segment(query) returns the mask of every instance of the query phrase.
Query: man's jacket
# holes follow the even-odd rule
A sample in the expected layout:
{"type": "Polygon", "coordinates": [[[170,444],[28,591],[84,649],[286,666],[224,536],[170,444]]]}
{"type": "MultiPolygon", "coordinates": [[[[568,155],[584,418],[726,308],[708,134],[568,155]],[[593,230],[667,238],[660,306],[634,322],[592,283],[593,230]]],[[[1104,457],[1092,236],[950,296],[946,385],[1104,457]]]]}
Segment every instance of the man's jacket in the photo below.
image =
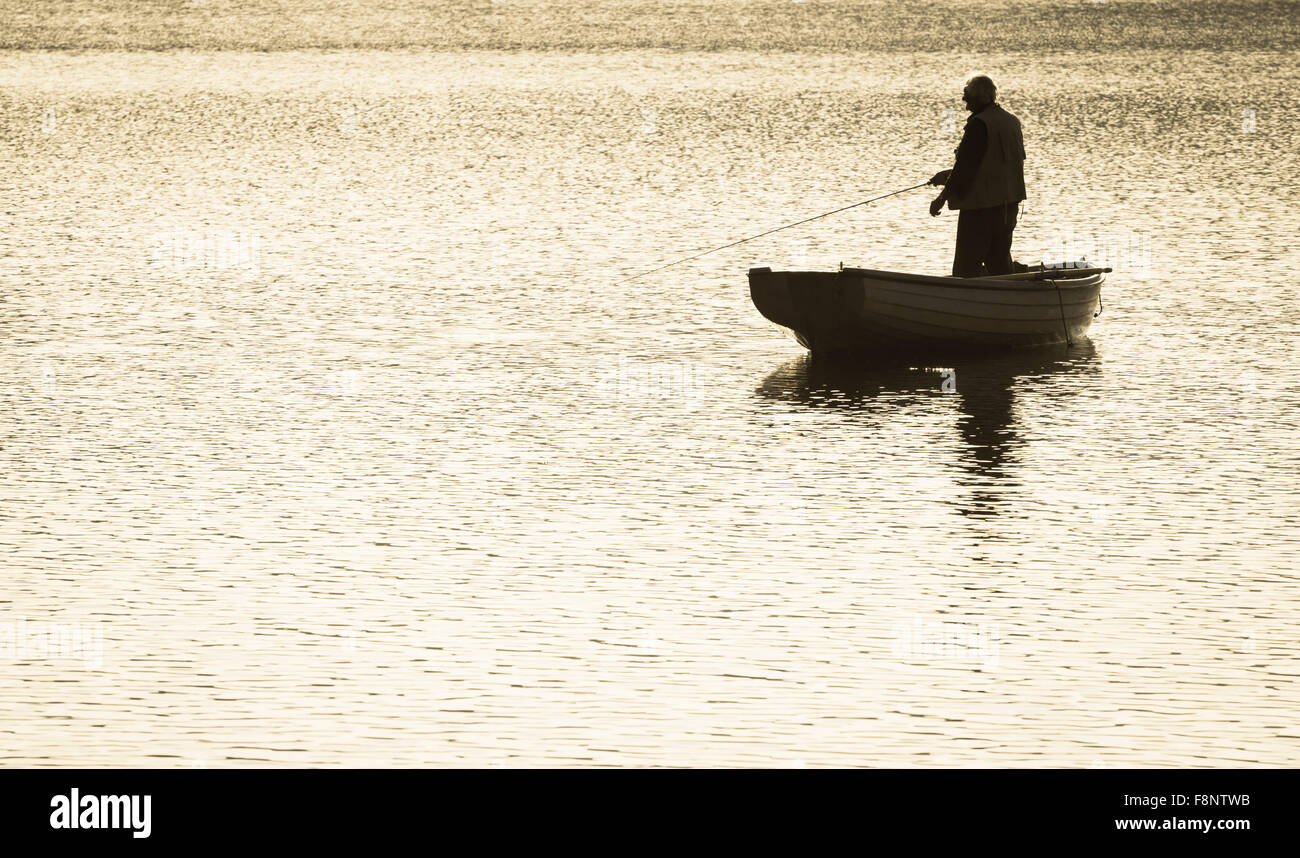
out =
{"type": "Polygon", "coordinates": [[[947,200],[949,209],[979,209],[1008,204],[1017,204],[1026,198],[1023,168],[1025,156],[1020,121],[994,102],[969,118],[961,144],[957,151],[957,160],[947,185],[947,200]]]}

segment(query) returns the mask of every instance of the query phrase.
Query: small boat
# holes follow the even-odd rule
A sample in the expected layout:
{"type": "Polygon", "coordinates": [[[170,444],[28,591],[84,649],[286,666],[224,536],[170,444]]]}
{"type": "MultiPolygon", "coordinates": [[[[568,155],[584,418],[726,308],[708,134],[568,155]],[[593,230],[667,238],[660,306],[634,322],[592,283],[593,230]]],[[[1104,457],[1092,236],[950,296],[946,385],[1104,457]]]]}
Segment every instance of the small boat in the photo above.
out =
{"type": "Polygon", "coordinates": [[[837,272],[775,272],[766,267],[750,269],[748,274],[752,301],[762,315],[787,331],[813,353],[857,352],[926,353],[1024,347],[1073,342],[1083,337],[1100,309],[1100,287],[1109,268],[1081,267],[1073,263],[1055,266],[1036,265],[1016,274],[975,278],[922,275],[845,267],[837,272]]]}

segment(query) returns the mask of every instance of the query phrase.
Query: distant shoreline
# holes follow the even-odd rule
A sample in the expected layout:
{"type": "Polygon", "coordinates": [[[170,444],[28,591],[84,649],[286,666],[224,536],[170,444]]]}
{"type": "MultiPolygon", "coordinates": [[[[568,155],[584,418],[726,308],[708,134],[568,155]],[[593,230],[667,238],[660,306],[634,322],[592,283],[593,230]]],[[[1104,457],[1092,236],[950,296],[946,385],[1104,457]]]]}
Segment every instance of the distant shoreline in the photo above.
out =
{"type": "Polygon", "coordinates": [[[448,2],[431,9],[415,0],[392,0],[372,9],[354,0],[180,0],[164,10],[113,0],[71,0],[55,9],[32,10],[30,0],[0,0],[0,51],[341,50],[401,50],[590,51],[652,49],[688,51],[861,52],[993,52],[1077,50],[1300,50],[1300,23],[1296,3],[1285,0],[1029,0],[1015,4],[892,2],[853,0],[719,0],[715,2],[659,0],[617,0],[610,2],[515,0],[448,2]]]}

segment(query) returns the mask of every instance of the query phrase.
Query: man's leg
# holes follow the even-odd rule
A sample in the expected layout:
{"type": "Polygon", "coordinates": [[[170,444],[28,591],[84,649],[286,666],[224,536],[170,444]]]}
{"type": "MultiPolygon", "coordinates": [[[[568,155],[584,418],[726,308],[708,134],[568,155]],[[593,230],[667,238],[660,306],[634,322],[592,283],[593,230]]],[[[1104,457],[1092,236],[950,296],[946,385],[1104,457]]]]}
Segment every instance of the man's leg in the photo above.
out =
{"type": "Polygon", "coordinates": [[[985,261],[989,275],[1001,275],[1013,273],[1013,262],[1011,254],[1012,235],[1017,222],[1018,205],[1006,204],[990,211],[990,242],[988,255],[985,261]]]}
{"type": "Polygon", "coordinates": [[[991,243],[990,220],[987,214],[989,209],[961,209],[959,213],[955,251],[952,272],[955,277],[977,277],[985,274],[984,265],[991,243]]]}

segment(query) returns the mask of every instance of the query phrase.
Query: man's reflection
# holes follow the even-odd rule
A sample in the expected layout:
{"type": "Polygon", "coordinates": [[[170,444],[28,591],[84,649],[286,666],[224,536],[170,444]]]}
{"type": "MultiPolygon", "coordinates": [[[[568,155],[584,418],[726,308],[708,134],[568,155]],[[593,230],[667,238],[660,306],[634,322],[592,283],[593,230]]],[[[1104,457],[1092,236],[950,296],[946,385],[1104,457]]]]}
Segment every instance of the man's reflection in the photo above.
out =
{"type": "MultiPolygon", "coordinates": [[[[879,419],[901,412],[906,406],[932,396],[953,395],[958,411],[956,426],[963,442],[960,464],[966,476],[960,481],[971,489],[971,503],[961,511],[969,515],[994,515],[1001,501],[1000,490],[1016,483],[1017,451],[1025,444],[1015,415],[1017,391],[1034,380],[1057,374],[1099,371],[1093,344],[1084,342],[980,358],[952,357],[933,366],[869,363],[804,356],[787,362],[767,377],[757,391],[763,397],[807,406],[867,412],[879,419]]],[[[1069,388],[1060,384],[1041,387],[1048,396],[1066,396],[1069,388]]]]}

